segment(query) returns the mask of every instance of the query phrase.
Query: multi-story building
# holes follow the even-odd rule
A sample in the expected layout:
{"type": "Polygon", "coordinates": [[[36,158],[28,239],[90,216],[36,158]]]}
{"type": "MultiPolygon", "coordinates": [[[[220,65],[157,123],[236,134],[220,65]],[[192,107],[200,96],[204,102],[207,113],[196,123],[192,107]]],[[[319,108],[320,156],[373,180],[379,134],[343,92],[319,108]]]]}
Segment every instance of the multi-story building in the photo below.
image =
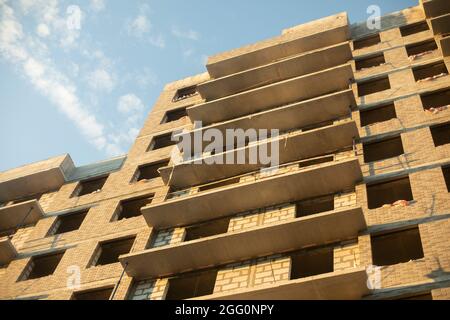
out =
{"type": "Polygon", "coordinates": [[[207,63],[208,72],[168,84],[160,96],[127,156],[77,168],[67,155],[0,173],[0,266],[0,299],[399,299],[450,299],[450,60],[450,1],[432,0],[381,18],[381,29],[370,29],[366,23],[349,24],[347,15],[342,13],[284,30],[280,36],[210,57],[207,63]],[[230,143],[223,153],[236,154],[243,149],[245,157],[253,146],[269,145],[274,138],[279,144],[279,170],[260,171],[267,164],[207,164],[206,159],[223,156],[221,152],[195,154],[192,158],[175,161],[179,151],[172,138],[173,131],[184,137],[200,136],[210,129],[220,132],[235,129],[278,129],[280,134],[271,138],[230,143]]]}

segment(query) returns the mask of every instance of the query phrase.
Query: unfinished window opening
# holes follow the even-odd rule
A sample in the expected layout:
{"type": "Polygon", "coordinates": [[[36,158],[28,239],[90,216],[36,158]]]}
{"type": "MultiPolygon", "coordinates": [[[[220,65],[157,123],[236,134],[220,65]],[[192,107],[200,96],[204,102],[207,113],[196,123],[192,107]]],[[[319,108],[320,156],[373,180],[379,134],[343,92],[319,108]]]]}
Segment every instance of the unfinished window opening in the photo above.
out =
{"type": "Polygon", "coordinates": [[[54,225],[49,235],[51,236],[55,235],[62,234],[77,230],[80,228],[89,210],[85,210],[60,216],[56,220],[54,225]]]}
{"type": "Polygon", "coordinates": [[[392,104],[385,105],[368,110],[360,111],[360,119],[362,127],[370,125],[377,123],[386,121],[397,118],[395,107],[394,103],[390,103],[392,104]]]}
{"type": "Polygon", "coordinates": [[[189,87],[184,88],[177,90],[177,91],[173,99],[173,102],[176,102],[181,100],[186,99],[195,95],[198,93],[197,90],[197,86],[191,86],[189,87]]]}
{"type": "Polygon", "coordinates": [[[385,63],[385,60],[384,53],[380,53],[372,56],[356,60],[355,63],[356,70],[361,70],[379,66],[385,63]]]}
{"type": "Polygon", "coordinates": [[[305,200],[300,201],[296,203],[296,218],[304,217],[324,212],[333,211],[334,209],[334,195],[323,196],[318,198],[305,200]]]}
{"type": "Polygon", "coordinates": [[[107,265],[119,262],[118,257],[122,255],[126,254],[130,252],[135,240],[135,237],[122,239],[105,242],[100,244],[96,252],[92,261],[91,266],[100,266],[107,265]]]}
{"type": "Polygon", "coordinates": [[[359,83],[358,84],[358,93],[359,97],[365,96],[390,89],[391,88],[389,79],[388,75],[384,77],[359,83]]]}
{"type": "Polygon", "coordinates": [[[178,143],[176,141],[172,140],[172,133],[167,133],[153,138],[148,150],[148,151],[160,149],[171,146],[175,145],[178,143]]]}
{"type": "Polygon", "coordinates": [[[170,161],[164,161],[162,162],[158,162],[145,165],[139,166],[135,175],[135,180],[136,182],[155,179],[160,177],[160,175],[158,171],[158,169],[168,166],[169,162],[170,161]]]}
{"type": "Polygon", "coordinates": [[[315,159],[299,162],[299,168],[304,168],[308,167],[325,163],[332,162],[334,161],[334,156],[325,156],[327,157],[323,157],[315,159]]]}
{"type": "Polygon", "coordinates": [[[99,289],[80,292],[74,292],[71,300],[109,300],[113,291],[114,287],[108,287],[110,288],[105,288],[99,289]]]}
{"type": "Polygon", "coordinates": [[[402,37],[404,37],[421,32],[425,31],[430,30],[427,22],[426,21],[422,21],[420,22],[404,26],[400,28],[400,30],[402,37]]]}
{"type": "Polygon", "coordinates": [[[423,106],[424,110],[428,110],[432,108],[438,108],[448,106],[450,106],[450,89],[445,89],[447,90],[443,90],[434,92],[427,94],[421,95],[421,99],[423,106]]]}
{"type": "Polygon", "coordinates": [[[332,272],[334,271],[334,255],[332,246],[324,248],[309,250],[297,253],[291,256],[291,280],[332,272]]]}
{"type": "Polygon", "coordinates": [[[429,40],[424,42],[413,44],[406,46],[406,50],[409,57],[424,54],[428,52],[433,51],[438,49],[437,45],[434,39],[433,40],[429,40]]]}
{"type": "Polygon", "coordinates": [[[142,197],[136,198],[130,200],[126,200],[121,202],[119,208],[119,212],[117,218],[117,220],[129,219],[130,218],[137,217],[142,215],[141,208],[145,207],[152,203],[154,196],[154,194],[150,194],[142,197]]]}
{"type": "Polygon", "coordinates": [[[240,178],[232,178],[234,179],[229,179],[227,180],[214,183],[213,183],[199,187],[199,192],[205,191],[231,185],[236,184],[240,182],[240,178]]]}
{"type": "Polygon", "coordinates": [[[440,62],[439,62],[427,65],[414,68],[413,67],[413,71],[414,77],[416,82],[421,81],[427,79],[432,79],[433,77],[440,76],[447,74],[448,74],[448,71],[444,62],[442,61],[440,62]]]}
{"type": "Polygon", "coordinates": [[[418,227],[406,230],[392,232],[385,234],[371,236],[371,241],[373,264],[379,266],[385,266],[403,263],[423,258],[424,256],[420,234],[418,227]]]}
{"type": "Polygon", "coordinates": [[[444,177],[448,192],[450,192],[450,166],[446,167],[443,167],[442,169],[444,177]]]}
{"type": "Polygon", "coordinates": [[[108,177],[109,176],[104,176],[106,177],[101,177],[80,182],[79,185],[75,191],[74,196],[78,196],[79,197],[101,191],[108,177]]]}
{"type": "Polygon", "coordinates": [[[445,123],[445,124],[434,126],[430,128],[433,140],[436,147],[444,145],[450,144],[450,123],[445,123]]]}
{"type": "Polygon", "coordinates": [[[385,205],[391,205],[400,200],[411,201],[413,200],[412,190],[411,189],[409,177],[405,177],[385,182],[377,183],[378,184],[367,185],[367,189],[368,205],[369,209],[374,209],[382,207],[385,205]]]}
{"type": "Polygon", "coordinates": [[[185,242],[217,235],[227,233],[229,225],[231,218],[230,217],[226,218],[220,219],[200,224],[186,228],[185,242]]]}
{"type": "Polygon", "coordinates": [[[14,200],[10,203],[11,205],[18,204],[34,200],[39,201],[39,200],[42,196],[42,194],[33,194],[35,195],[31,195],[19,198],[14,200]]]}
{"type": "Polygon", "coordinates": [[[217,270],[212,270],[206,272],[191,274],[170,279],[169,282],[166,300],[181,300],[204,296],[209,295],[213,293],[216,279],[217,275],[217,270]]]}
{"type": "Polygon", "coordinates": [[[22,281],[40,278],[52,275],[55,271],[61,260],[64,254],[65,251],[51,254],[36,256],[32,257],[30,261],[27,265],[20,279],[22,281]]]}
{"type": "Polygon", "coordinates": [[[188,116],[187,115],[186,107],[178,109],[169,111],[166,112],[166,113],[162,123],[168,123],[180,120],[188,116]]]}
{"type": "Polygon", "coordinates": [[[401,136],[397,136],[377,141],[363,144],[364,157],[365,163],[369,163],[399,156],[405,153],[402,144],[401,136]]]}
{"type": "Polygon", "coordinates": [[[380,35],[377,33],[378,34],[371,35],[367,37],[357,40],[353,41],[354,50],[360,49],[368,47],[373,46],[380,43],[381,41],[380,35]]]}

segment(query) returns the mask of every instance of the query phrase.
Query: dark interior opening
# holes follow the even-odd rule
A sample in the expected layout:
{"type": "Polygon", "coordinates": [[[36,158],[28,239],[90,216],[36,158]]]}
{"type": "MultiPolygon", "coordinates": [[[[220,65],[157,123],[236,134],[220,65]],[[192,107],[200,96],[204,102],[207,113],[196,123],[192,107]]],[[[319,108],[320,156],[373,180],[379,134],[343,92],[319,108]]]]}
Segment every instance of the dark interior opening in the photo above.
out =
{"type": "Polygon", "coordinates": [[[368,205],[369,209],[379,208],[387,204],[392,204],[399,200],[412,201],[413,197],[409,177],[406,177],[398,179],[389,181],[370,185],[367,185],[367,189],[368,205]]]}
{"type": "Polygon", "coordinates": [[[446,106],[450,106],[450,90],[448,89],[446,90],[442,90],[422,95],[421,94],[421,99],[423,106],[424,110],[428,110],[431,108],[436,108],[446,106]]]}
{"type": "Polygon", "coordinates": [[[136,181],[147,180],[155,179],[160,177],[160,175],[158,171],[158,169],[168,166],[169,162],[167,161],[162,161],[164,162],[159,162],[141,166],[140,165],[138,169],[136,181]]]}
{"type": "Polygon", "coordinates": [[[112,264],[117,262],[120,255],[126,254],[130,252],[135,240],[135,236],[131,238],[129,238],[111,241],[100,244],[99,250],[101,251],[98,259],[94,265],[96,266],[112,264]]]}
{"type": "Polygon", "coordinates": [[[386,234],[371,236],[371,240],[373,264],[379,266],[384,266],[393,265],[423,258],[424,256],[419,229],[416,226],[416,228],[388,233],[386,234]]]}
{"type": "Polygon", "coordinates": [[[430,128],[433,140],[436,147],[448,144],[450,144],[450,123],[445,123],[447,124],[437,125],[439,126],[434,126],[430,128]]]}
{"type": "Polygon", "coordinates": [[[411,56],[420,54],[436,50],[438,49],[437,45],[434,39],[432,40],[428,40],[424,42],[417,43],[406,46],[406,49],[408,56],[411,56]]]}
{"type": "Polygon", "coordinates": [[[328,247],[324,248],[305,251],[292,255],[291,258],[292,263],[291,266],[291,280],[327,273],[334,271],[334,255],[332,247],[328,247]]]}
{"type": "Polygon", "coordinates": [[[225,233],[227,233],[229,225],[231,218],[230,217],[224,218],[196,225],[186,228],[185,242],[208,237],[225,233]]]}
{"type": "Polygon", "coordinates": [[[324,157],[310,160],[303,161],[299,163],[299,168],[304,168],[308,167],[325,163],[332,162],[334,161],[334,156],[328,156],[324,157]]]}
{"type": "Polygon", "coordinates": [[[199,187],[199,192],[205,191],[222,187],[239,183],[240,182],[240,178],[232,178],[234,179],[229,179],[227,180],[214,183],[213,183],[199,187]]]}
{"type": "Polygon", "coordinates": [[[187,113],[186,108],[179,108],[181,109],[172,110],[167,112],[165,116],[164,123],[167,123],[177,121],[183,118],[187,117],[187,113]]]}
{"type": "Polygon", "coordinates": [[[173,99],[173,102],[176,102],[181,100],[186,99],[197,94],[197,86],[191,86],[189,87],[184,88],[177,90],[177,91],[173,99]]]}
{"type": "Polygon", "coordinates": [[[57,253],[51,254],[32,257],[31,260],[25,269],[28,270],[30,266],[32,271],[28,273],[30,274],[25,274],[22,280],[27,280],[40,278],[52,275],[56,269],[60,262],[65,252],[59,252],[57,253]]]}
{"type": "Polygon", "coordinates": [[[77,195],[78,197],[86,195],[91,194],[94,192],[97,192],[101,190],[106,182],[108,176],[104,176],[106,177],[102,177],[89,180],[83,181],[80,182],[79,191],[77,195]]]}
{"type": "Polygon", "coordinates": [[[163,148],[175,145],[177,144],[177,141],[173,141],[172,138],[172,133],[169,133],[154,137],[150,146],[151,146],[149,151],[152,150],[162,149],[163,148]]]}
{"type": "Polygon", "coordinates": [[[448,71],[444,62],[443,61],[439,62],[414,68],[413,69],[414,79],[415,77],[416,82],[424,79],[442,74],[448,74],[448,71]]]}
{"type": "Polygon", "coordinates": [[[395,107],[394,103],[390,103],[392,104],[385,105],[368,110],[360,111],[360,119],[362,127],[373,124],[386,121],[397,118],[395,107]]]}
{"type": "Polygon", "coordinates": [[[328,195],[312,199],[303,200],[296,203],[296,217],[298,218],[316,214],[324,212],[333,211],[334,209],[334,195],[328,195]]]}
{"type": "Polygon", "coordinates": [[[387,90],[391,88],[389,79],[388,75],[384,77],[364,82],[358,83],[358,93],[359,97],[365,96],[368,95],[387,90]]]}
{"type": "Polygon", "coordinates": [[[77,230],[80,228],[89,210],[84,210],[79,212],[67,214],[68,215],[59,216],[55,222],[57,227],[55,229],[53,235],[62,234],[77,230]]]}
{"type": "Polygon", "coordinates": [[[404,152],[401,137],[399,136],[395,137],[389,138],[382,140],[363,144],[364,156],[365,163],[369,163],[399,156],[405,153],[404,152]]]}
{"type": "Polygon", "coordinates": [[[217,275],[217,270],[211,270],[211,271],[194,274],[191,274],[170,279],[168,291],[166,296],[166,300],[180,300],[192,298],[197,297],[205,296],[213,293],[216,279],[217,275]]]}
{"type": "Polygon", "coordinates": [[[118,220],[128,219],[130,218],[137,217],[142,215],[141,208],[142,208],[152,203],[154,196],[154,194],[150,194],[145,196],[129,200],[125,200],[120,203],[120,207],[119,209],[120,211],[118,216],[118,220]]]}
{"type": "Polygon", "coordinates": [[[356,70],[360,70],[364,69],[378,66],[385,63],[385,60],[384,53],[380,53],[369,57],[359,59],[355,61],[356,70]]]}
{"type": "Polygon", "coordinates": [[[31,195],[23,197],[16,199],[13,200],[11,204],[17,204],[26,202],[34,200],[39,201],[40,197],[41,199],[42,194],[33,194],[35,195],[31,195]]]}
{"type": "Polygon", "coordinates": [[[450,192],[450,166],[446,167],[443,167],[442,169],[444,177],[448,192],[450,192]]]}
{"type": "Polygon", "coordinates": [[[433,298],[431,292],[426,292],[428,293],[423,293],[414,295],[401,298],[398,300],[433,300],[433,298]]]}
{"type": "Polygon", "coordinates": [[[88,291],[80,292],[75,292],[72,297],[72,300],[109,300],[113,291],[114,287],[109,287],[111,288],[106,288],[88,291]]]}
{"type": "Polygon", "coordinates": [[[421,32],[425,31],[430,30],[427,22],[425,21],[421,21],[423,22],[420,22],[404,26],[400,28],[400,30],[402,37],[404,37],[421,32]]]}
{"type": "Polygon", "coordinates": [[[354,50],[361,49],[363,48],[372,46],[377,44],[381,42],[381,39],[379,34],[377,32],[377,34],[366,37],[365,38],[353,41],[354,49],[354,50]]]}

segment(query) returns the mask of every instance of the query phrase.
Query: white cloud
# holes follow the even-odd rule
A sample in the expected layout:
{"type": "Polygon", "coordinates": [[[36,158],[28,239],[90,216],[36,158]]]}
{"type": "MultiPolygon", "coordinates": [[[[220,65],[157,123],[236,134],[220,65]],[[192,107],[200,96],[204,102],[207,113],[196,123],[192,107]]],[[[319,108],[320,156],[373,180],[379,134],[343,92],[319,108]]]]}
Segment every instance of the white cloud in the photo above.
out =
{"type": "MultiPolygon", "coordinates": [[[[104,150],[109,156],[120,152],[120,147],[107,138],[103,124],[97,120],[96,116],[85,107],[78,96],[76,88],[66,76],[57,69],[53,61],[47,57],[41,57],[42,52],[36,52],[30,44],[36,43],[35,39],[28,39],[24,33],[22,26],[15,16],[15,12],[4,0],[0,0],[0,57],[16,66],[20,72],[34,87],[41,95],[45,97],[63,114],[71,121],[87,139],[90,143],[100,150],[104,150]]],[[[22,0],[25,9],[29,9],[33,5],[32,1],[22,0]]]]}
{"type": "Polygon", "coordinates": [[[46,24],[42,23],[38,25],[36,31],[39,36],[43,38],[48,37],[50,34],[50,30],[48,26],[46,24]]]}
{"type": "Polygon", "coordinates": [[[128,21],[125,25],[128,35],[139,39],[147,42],[153,46],[160,48],[165,48],[166,45],[164,37],[160,34],[155,34],[152,32],[153,28],[149,15],[150,9],[148,5],[140,6],[138,15],[128,21]]]}
{"type": "Polygon", "coordinates": [[[19,0],[19,6],[22,12],[26,15],[33,15],[37,21],[38,25],[45,24],[49,30],[53,30],[53,32],[59,41],[60,46],[64,48],[71,48],[77,45],[77,41],[80,36],[83,17],[84,15],[80,7],[75,5],[70,5],[60,9],[59,0],[19,0]]]}
{"type": "Polygon", "coordinates": [[[183,56],[187,58],[188,57],[192,56],[194,54],[195,50],[196,49],[191,48],[187,48],[182,51],[183,56]]]}
{"type": "Polygon", "coordinates": [[[197,32],[191,29],[187,30],[182,30],[179,28],[175,26],[173,27],[172,28],[172,33],[175,37],[180,38],[196,41],[199,40],[200,36],[201,35],[197,32]]]}
{"type": "Polygon", "coordinates": [[[90,0],[90,6],[93,11],[98,12],[103,11],[105,9],[106,5],[106,0],[90,0]]]}
{"type": "Polygon", "coordinates": [[[88,75],[87,80],[88,84],[92,89],[100,91],[111,92],[114,88],[116,84],[116,81],[114,76],[109,72],[106,69],[100,68],[94,71],[88,75]]]}
{"type": "Polygon", "coordinates": [[[162,35],[159,35],[155,36],[151,36],[149,39],[150,44],[151,44],[156,47],[161,48],[165,48],[165,41],[162,35]]]}
{"type": "Polygon", "coordinates": [[[121,96],[118,101],[117,110],[122,113],[125,114],[140,112],[144,109],[144,105],[140,99],[134,94],[126,94],[128,95],[121,96]]]}

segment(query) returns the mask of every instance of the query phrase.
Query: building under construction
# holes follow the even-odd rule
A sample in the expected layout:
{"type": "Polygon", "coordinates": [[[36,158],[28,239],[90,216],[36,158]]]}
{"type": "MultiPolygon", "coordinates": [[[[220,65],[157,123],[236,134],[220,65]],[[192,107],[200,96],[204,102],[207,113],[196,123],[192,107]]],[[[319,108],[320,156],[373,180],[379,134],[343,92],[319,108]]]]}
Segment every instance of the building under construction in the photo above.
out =
{"type": "Polygon", "coordinates": [[[280,36],[209,57],[205,73],[166,85],[127,155],[82,167],[75,166],[68,154],[0,173],[0,299],[112,299],[116,300],[245,299],[450,299],[450,18],[450,0],[423,0],[416,6],[381,17],[381,29],[370,29],[365,22],[350,24],[346,12],[283,30],[280,36]],[[173,160],[180,152],[172,133],[190,138],[214,128],[217,132],[236,129],[279,129],[279,136],[253,141],[235,141],[220,152],[192,154],[180,161],[173,160]],[[208,164],[203,160],[241,151],[246,155],[252,146],[272,143],[275,138],[279,143],[279,170],[263,172],[264,164],[208,164]]]}

